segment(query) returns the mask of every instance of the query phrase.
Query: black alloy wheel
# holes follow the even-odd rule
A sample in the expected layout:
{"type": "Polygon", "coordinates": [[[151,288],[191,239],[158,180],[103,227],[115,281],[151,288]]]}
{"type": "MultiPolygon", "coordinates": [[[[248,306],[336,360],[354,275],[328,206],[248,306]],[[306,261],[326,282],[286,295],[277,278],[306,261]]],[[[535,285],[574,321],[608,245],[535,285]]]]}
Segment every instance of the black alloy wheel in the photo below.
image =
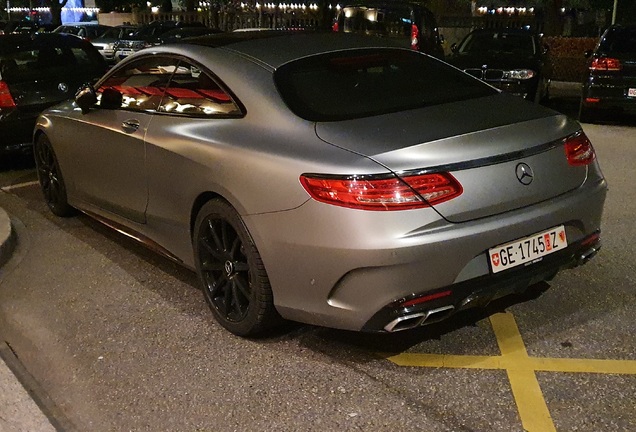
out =
{"type": "Polygon", "coordinates": [[[205,204],[199,212],[194,228],[193,243],[197,270],[203,289],[206,300],[218,322],[232,333],[241,336],[254,336],[271,328],[279,322],[280,318],[273,305],[273,297],[266,271],[256,247],[240,216],[229,204],[221,200],[212,200],[205,204]]]}
{"type": "Polygon", "coordinates": [[[67,217],[75,214],[75,209],[68,204],[65,184],[61,173],[57,159],[49,139],[44,135],[40,135],[34,145],[34,155],[38,178],[45,200],[51,212],[56,215],[62,217],[67,217]]]}

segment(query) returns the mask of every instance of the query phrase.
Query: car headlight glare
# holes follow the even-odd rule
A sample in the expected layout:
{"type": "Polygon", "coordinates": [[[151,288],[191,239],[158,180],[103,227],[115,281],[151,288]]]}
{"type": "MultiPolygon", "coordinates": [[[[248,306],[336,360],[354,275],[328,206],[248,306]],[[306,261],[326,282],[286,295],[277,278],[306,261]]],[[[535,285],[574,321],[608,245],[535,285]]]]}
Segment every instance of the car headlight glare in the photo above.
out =
{"type": "Polygon", "coordinates": [[[504,74],[504,78],[507,79],[516,79],[525,80],[533,78],[535,75],[535,71],[528,69],[515,69],[513,70],[505,71],[504,74]]]}

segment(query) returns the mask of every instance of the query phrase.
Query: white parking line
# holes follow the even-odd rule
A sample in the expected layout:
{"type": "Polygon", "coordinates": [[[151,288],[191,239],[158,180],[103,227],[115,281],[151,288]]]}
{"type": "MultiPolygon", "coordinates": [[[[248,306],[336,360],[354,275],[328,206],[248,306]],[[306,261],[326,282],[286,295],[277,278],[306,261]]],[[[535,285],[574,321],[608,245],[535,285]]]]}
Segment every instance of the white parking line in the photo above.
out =
{"type": "Polygon", "coordinates": [[[0,190],[7,192],[12,190],[35,185],[37,185],[40,183],[37,181],[31,181],[29,182],[21,183],[13,185],[2,187],[0,187],[0,190]]]}

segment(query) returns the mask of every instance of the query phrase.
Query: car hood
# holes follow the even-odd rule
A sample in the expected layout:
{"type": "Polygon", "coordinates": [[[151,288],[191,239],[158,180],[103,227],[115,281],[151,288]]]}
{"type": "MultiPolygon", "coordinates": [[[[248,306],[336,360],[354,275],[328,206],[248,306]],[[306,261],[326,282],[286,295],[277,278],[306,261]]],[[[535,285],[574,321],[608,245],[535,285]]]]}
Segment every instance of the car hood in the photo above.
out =
{"type": "Polygon", "coordinates": [[[580,186],[586,179],[586,171],[568,166],[561,139],[580,130],[579,124],[560,114],[510,95],[501,94],[493,96],[381,116],[338,122],[316,124],[316,133],[323,141],[370,158],[398,175],[408,171],[447,171],[457,178],[465,192],[459,197],[436,206],[436,210],[450,222],[462,222],[519,208],[550,199],[580,186]],[[537,174],[531,186],[523,186],[516,177],[516,167],[520,162],[527,163],[537,174]]]}
{"type": "Polygon", "coordinates": [[[505,70],[525,68],[536,70],[540,65],[540,59],[535,56],[523,56],[514,54],[500,53],[475,53],[477,54],[455,55],[447,58],[447,62],[461,69],[480,69],[485,65],[490,69],[501,69],[505,70]]]}

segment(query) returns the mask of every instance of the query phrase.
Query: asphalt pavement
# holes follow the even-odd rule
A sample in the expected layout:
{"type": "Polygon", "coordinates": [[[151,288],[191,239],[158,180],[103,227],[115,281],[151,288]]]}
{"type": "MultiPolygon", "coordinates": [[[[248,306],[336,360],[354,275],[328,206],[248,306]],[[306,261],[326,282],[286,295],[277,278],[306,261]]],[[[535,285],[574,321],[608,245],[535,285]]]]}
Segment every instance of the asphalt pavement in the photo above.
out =
{"type": "MultiPolygon", "coordinates": [[[[21,364],[19,359],[5,341],[0,326],[0,432],[41,431],[60,431],[65,429],[51,410],[46,394],[21,364]]],[[[4,209],[0,208],[0,275],[9,269],[1,267],[7,262],[15,248],[18,238],[12,225],[10,217],[4,209]]],[[[552,97],[569,97],[573,99],[577,96],[580,88],[579,83],[553,83],[552,92],[552,97]]]]}
{"type": "MultiPolygon", "coordinates": [[[[4,340],[0,328],[0,432],[20,432],[24,431],[41,432],[55,431],[56,429],[37,403],[38,385],[21,365],[18,359],[4,340]]],[[[0,208],[0,267],[7,261],[13,251],[16,241],[10,218],[4,209],[0,208]]]]}

